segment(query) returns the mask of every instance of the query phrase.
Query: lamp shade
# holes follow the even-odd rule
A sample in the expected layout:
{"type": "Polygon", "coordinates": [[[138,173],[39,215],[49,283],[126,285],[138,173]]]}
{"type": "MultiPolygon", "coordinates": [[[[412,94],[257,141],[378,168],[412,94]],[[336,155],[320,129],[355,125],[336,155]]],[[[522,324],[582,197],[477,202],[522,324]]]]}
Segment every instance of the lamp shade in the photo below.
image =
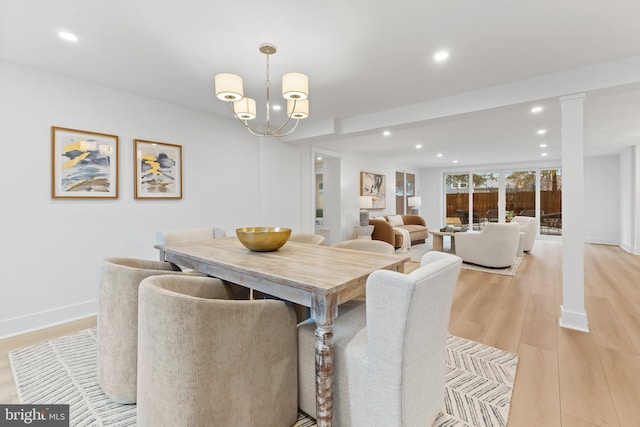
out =
{"type": "Polygon", "coordinates": [[[421,197],[417,196],[415,197],[408,197],[407,202],[408,202],[408,206],[413,207],[420,207],[421,205],[421,197]]]}
{"type": "Polygon", "coordinates": [[[287,100],[287,115],[295,119],[303,119],[309,117],[309,102],[308,98],[303,100],[287,100]]]}
{"type": "Polygon", "coordinates": [[[373,208],[373,197],[371,196],[360,196],[359,203],[359,207],[362,209],[369,209],[373,208]]]}
{"type": "Polygon", "coordinates": [[[256,118],[256,104],[255,100],[251,98],[245,97],[240,100],[233,103],[233,109],[238,118],[242,120],[251,120],[256,118]]]}
{"type": "Polygon", "coordinates": [[[293,72],[284,74],[282,78],[282,94],[285,99],[290,100],[303,100],[308,98],[308,78],[305,74],[293,72]]]}
{"type": "Polygon", "coordinates": [[[241,77],[237,75],[228,73],[220,73],[215,76],[215,90],[217,98],[221,100],[230,102],[235,101],[240,101],[243,97],[243,82],[241,77]]]}

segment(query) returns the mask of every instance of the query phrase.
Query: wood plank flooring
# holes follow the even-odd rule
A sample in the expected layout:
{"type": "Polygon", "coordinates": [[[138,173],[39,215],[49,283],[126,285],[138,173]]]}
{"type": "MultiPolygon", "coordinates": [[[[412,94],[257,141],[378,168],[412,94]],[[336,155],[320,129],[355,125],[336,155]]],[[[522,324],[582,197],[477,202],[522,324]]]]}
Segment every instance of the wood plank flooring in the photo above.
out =
{"type": "MultiPolygon", "coordinates": [[[[591,333],[585,333],[559,328],[558,323],[562,295],[561,286],[561,243],[556,241],[538,240],[530,254],[526,255],[516,276],[502,276],[462,269],[455,292],[450,321],[450,333],[518,354],[520,358],[512,400],[509,421],[511,427],[551,427],[640,426],[640,257],[629,254],[615,246],[585,245],[585,304],[591,333]]],[[[9,351],[95,325],[95,317],[0,341],[0,403],[18,403],[7,355],[9,351]]],[[[416,263],[407,263],[406,273],[418,267],[416,263]]]]}

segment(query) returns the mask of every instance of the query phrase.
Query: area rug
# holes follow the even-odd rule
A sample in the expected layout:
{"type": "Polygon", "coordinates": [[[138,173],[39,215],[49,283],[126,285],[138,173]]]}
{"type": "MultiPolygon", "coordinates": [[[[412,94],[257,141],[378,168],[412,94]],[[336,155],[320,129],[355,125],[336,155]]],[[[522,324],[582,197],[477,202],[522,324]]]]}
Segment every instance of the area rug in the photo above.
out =
{"type": "MultiPolygon", "coordinates": [[[[467,263],[463,263],[461,267],[463,269],[502,275],[515,276],[523,258],[521,255],[520,257],[516,257],[516,260],[512,266],[505,268],[489,268],[467,263]]],[[[424,254],[432,250],[432,246],[429,241],[424,244],[414,245],[405,252],[399,254],[404,255],[408,255],[411,257],[411,261],[416,262],[420,262],[424,254]]],[[[447,243],[445,243],[444,250],[450,253],[455,254],[453,251],[451,253],[447,243]]]]}
{"type": "MultiPolygon", "coordinates": [[[[136,425],[136,406],[116,404],[110,401],[97,384],[96,373],[96,329],[92,328],[36,345],[10,352],[9,356],[21,404],[70,404],[70,426],[106,426],[123,427],[136,425]]],[[[449,336],[447,346],[447,364],[445,400],[443,409],[433,426],[442,427],[469,427],[506,426],[518,359],[517,355],[506,352],[458,337],[449,336]]],[[[316,425],[314,419],[301,412],[294,427],[311,427],[316,425]]]]}

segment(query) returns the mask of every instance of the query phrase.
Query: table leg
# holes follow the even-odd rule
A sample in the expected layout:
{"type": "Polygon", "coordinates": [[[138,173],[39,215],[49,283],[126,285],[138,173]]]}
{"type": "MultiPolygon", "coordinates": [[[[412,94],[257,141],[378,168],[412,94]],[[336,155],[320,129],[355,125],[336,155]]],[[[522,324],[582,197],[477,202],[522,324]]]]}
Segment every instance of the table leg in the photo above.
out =
{"type": "Polygon", "coordinates": [[[450,251],[455,253],[455,236],[453,235],[451,236],[450,237],[450,243],[451,243],[450,247],[450,251]]]}
{"type": "Polygon", "coordinates": [[[316,421],[318,427],[331,427],[333,415],[333,378],[334,356],[333,331],[333,320],[337,317],[338,305],[337,294],[324,295],[312,293],[311,310],[311,316],[314,320],[316,324],[315,336],[316,336],[315,354],[316,392],[316,421]]]}
{"type": "Polygon", "coordinates": [[[443,251],[443,236],[441,235],[434,234],[433,237],[433,249],[436,251],[443,251]]]}
{"type": "Polygon", "coordinates": [[[333,407],[333,367],[334,357],[333,338],[332,323],[327,324],[317,324],[315,333],[316,337],[315,355],[316,371],[316,421],[318,427],[329,427],[332,425],[333,407]]]}

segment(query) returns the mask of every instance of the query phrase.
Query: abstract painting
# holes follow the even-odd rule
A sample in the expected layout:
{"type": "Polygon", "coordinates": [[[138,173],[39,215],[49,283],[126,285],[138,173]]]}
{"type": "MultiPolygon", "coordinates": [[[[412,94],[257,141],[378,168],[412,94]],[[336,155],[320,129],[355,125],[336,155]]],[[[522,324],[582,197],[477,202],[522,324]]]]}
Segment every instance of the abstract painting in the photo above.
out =
{"type": "Polygon", "coordinates": [[[178,145],[135,139],[134,144],[135,174],[135,199],[182,199],[182,147],[178,145]]]}
{"type": "Polygon", "coordinates": [[[52,198],[118,198],[118,136],[87,131],[51,126],[52,152],[52,198]]]}
{"type": "Polygon", "coordinates": [[[373,205],[372,209],[386,209],[386,179],[384,175],[366,172],[360,172],[360,196],[372,196],[373,200],[373,205]]]}

